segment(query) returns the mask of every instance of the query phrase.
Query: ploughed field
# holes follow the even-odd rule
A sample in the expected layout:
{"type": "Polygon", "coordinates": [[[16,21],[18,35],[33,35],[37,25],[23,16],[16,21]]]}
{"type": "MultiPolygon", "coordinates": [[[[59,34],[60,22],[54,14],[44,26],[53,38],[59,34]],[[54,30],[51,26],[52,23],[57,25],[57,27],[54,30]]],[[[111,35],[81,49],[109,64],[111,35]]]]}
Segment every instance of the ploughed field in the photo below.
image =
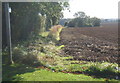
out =
{"type": "Polygon", "coordinates": [[[72,59],[76,60],[91,61],[96,61],[94,62],[99,61],[99,62],[104,61],[111,62],[113,63],[118,61],[118,24],[116,23],[104,23],[103,25],[102,23],[100,27],[78,27],[68,28],[64,28],[62,32],[61,33],[61,44],[65,45],[64,50],[65,55],[67,56],[71,56],[75,57],[72,59]]]}

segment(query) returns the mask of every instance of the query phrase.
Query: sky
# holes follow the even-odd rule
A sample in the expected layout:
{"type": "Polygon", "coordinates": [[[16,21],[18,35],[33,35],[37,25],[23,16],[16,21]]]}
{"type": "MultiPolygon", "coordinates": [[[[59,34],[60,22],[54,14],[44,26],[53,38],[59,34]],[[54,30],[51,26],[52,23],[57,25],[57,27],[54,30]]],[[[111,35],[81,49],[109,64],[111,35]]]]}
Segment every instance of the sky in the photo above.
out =
{"type": "Polygon", "coordinates": [[[118,3],[120,0],[69,0],[70,8],[70,12],[67,10],[66,10],[63,12],[64,16],[64,18],[74,18],[73,14],[74,16],[74,12],[75,13],[79,11],[81,11],[85,12],[85,14],[91,17],[95,17],[103,19],[107,19],[118,18],[118,3]]]}

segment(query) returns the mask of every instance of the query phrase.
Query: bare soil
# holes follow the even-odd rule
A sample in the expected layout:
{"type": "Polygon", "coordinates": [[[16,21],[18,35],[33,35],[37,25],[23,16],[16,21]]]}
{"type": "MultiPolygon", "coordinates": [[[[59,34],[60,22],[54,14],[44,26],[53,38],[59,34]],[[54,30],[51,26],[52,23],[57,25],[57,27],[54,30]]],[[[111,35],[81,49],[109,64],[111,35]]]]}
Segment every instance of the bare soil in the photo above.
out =
{"type": "Polygon", "coordinates": [[[103,24],[99,27],[78,27],[66,28],[65,27],[61,33],[61,44],[65,45],[64,50],[65,55],[72,56],[74,57],[74,60],[92,61],[100,61],[98,62],[104,61],[111,62],[113,63],[118,61],[118,24],[116,23],[105,23],[103,24]]]}

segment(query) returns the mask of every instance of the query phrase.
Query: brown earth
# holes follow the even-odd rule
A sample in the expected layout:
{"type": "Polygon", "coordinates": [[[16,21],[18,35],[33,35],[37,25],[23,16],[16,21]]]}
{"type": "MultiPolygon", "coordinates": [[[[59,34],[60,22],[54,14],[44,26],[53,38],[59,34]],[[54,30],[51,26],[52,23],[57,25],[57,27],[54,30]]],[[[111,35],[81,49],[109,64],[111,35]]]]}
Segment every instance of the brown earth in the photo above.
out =
{"type": "Polygon", "coordinates": [[[65,45],[64,49],[65,55],[73,56],[74,58],[74,60],[92,61],[97,61],[102,62],[100,61],[114,62],[112,63],[117,62],[118,58],[118,27],[117,23],[105,23],[107,24],[102,24],[101,27],[82,27],[76,28],[78,27],[70,28],[64,28],[62,32],[61,33],[61,44],[65,45]]]}

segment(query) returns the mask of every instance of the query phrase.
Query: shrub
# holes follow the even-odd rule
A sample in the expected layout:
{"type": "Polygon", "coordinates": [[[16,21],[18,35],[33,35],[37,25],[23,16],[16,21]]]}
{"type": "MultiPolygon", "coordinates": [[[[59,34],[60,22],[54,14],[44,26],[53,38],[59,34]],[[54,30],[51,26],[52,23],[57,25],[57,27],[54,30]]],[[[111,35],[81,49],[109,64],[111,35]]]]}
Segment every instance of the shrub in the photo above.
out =
{"type": "Polygon", "coordinates": [[[26,51],[24,51],[22,47],[18,46],[16,47],[14,47],[13,50],[13,60],[16,62],[22,62],[24,60],[22,60],[24,56],[28,55],[27,54],[26,51]]]}
{"type": "Polygon", "coordinates": [[[60,33],[64,27],[60,25],[56,25],[52,27],[51,27],[50,31],[48,35],[48,37],[52,39],[53,40],[60,40],[60,36],[59,38],[60,33]]]}
{"type": "Polygon", "coordinates": [[[26,50],[26,48],[22,46],[16,46],[18,47],[14,47],[13,50],[13,58],[14,62],[19,63],[21,63],[29,65],[42,65],[39,60],[37,55],[37,51],[34,50],[30,51],[26,50]]]}

